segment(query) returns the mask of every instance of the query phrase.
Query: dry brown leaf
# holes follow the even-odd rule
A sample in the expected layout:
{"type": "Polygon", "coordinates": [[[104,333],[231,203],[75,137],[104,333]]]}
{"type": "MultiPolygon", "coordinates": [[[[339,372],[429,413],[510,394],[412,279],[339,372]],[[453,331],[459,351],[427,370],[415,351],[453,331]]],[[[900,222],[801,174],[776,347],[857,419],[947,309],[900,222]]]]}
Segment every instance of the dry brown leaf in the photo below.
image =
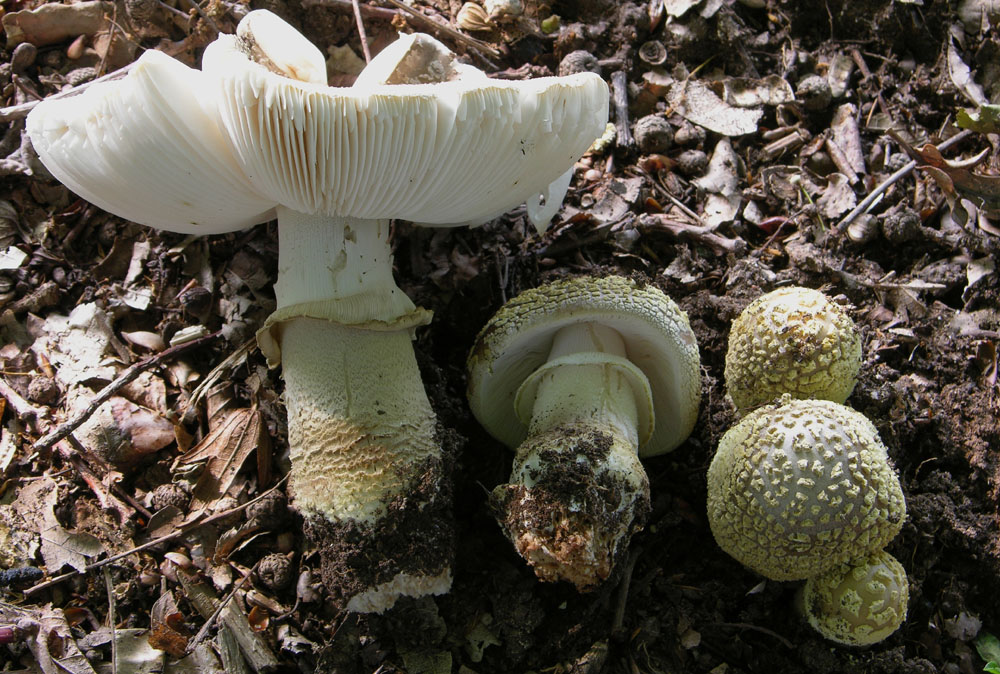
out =
{"type": "Polygon", "coordinates": [[[151,628],[148,640],[152,647],[166,652],[175,657],[180,657],[184,655],[189,641],[189,635],[184,623],[184,619],[171,592],[166,591],[155,602],[150,612],[151,628]]]}
{"type": "Polygon", "coordinates": [[[269,482],[270,442],[261,413],[255,407],[233,410],[225,413],[224,419],[200,442],[177,460],[177,465],[191,465],[205,461],[205,467],[194,488],[189,521],[227,492],[237,474],[253,451],[257,450],[258,476],[261,486],[269,482]]]}
{"type": "Polygon", "coordinates": [[[17,624],[23,635],[23,640],[30,650],[40,671],[46,674],[95,674],[94,670],[81,651],[73,637],[64,612],[53,608],[50,603],[38,608],[16,606],[0,602],[0,621],[10,624],[17,624]]]}
{"type": "Polygon", "coordinates": [[[973,173],[971,169],[983,161],[988,154],[989,148],[972,159],[958,162],[945,159],[935,145],[926,144],[920,149],[914,148],[905,142],[897,133],[890,131],[891,135],[911,157],[922,164],[919,168],[928,172],[945,194],[952,208],[956,208],[956,202],[961,198],[967,199],[989,217],[1000,217],[1000,176],[990,176],[973,173]]]}
{"type": "Polygon", "coordinates": [[[81,572],[86,567],[88,559],[103,552],[104,548],[96,537],[83,533],[74,533],[67,530],[60,524],[54,512],[54,507],[58,499],[58,490],[55,481],[47,477],[26,484],[19,490],[17,498],[13,505],[15,511],[40,539],[42,556],[47,570],[52,574],[59,573],[65,564],[81,572]]]}

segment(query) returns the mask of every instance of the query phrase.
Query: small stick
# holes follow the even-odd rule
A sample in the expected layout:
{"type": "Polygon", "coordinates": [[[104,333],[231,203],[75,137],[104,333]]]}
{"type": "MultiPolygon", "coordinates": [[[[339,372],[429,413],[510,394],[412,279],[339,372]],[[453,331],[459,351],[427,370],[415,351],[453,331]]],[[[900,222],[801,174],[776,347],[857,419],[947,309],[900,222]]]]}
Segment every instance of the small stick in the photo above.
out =
{"type": "Polygon", "coordinates": [[[617,144],[624,149],[630,151],[635,150],[636,144],[629,125],[628,108],[628,91],[626,74],[624,70],[618,70],[611,74],[612,92],[612,99],[615,111],[615,125],[618,139],[617,144]]]}
{"type": "MultiPolygon", "coordinates": [[[[391,21],[399,14],[395,10],[379,7],[374,7],[366,4],[362,5],[358,4],[357,7],[360,13],[364,16],[391,21]]],[[[348,11],[352,11],[355,5],[353,0],[302,0],[303,7],[316,6],[321,6],[348,11]]]]}
{"type": "Polygon", "coordinates": [[[635,565],[639,557],[642,552],[642,548],[633,548],[629,553],[621,582],[618,589],[618,596],[615,607],[611,629],[613,635],[619,633],[623,626],[629,592],[635,565]]]}
{"type": "Polygon", "coordinates": [[[361,43],[362,48],[366,63],[370,63],[371,59],[371,55],[359,3],[358,0],[352,0],[353,9],[361,43]]]}
{"type": "Polygon", "coordinates": [[[78,570],[70,571],[37,584],[24,591],[26,597],[60,583],[69,578],[100,568],[136,553],[179,537],[197,528],[231,516],[262,500],[278,489],[288,479],[287,474],[272,487],[255,498],[245,503],[215,514],[206,518],[197,520],[181,525],[177,530],[146,542],[129,550],[98,561],[86,566],[82,571],[78,570]]]}
{"type": "Polygon", "coordinates": [[[207,635],[212,626],[227,605],[240,589],[244,586],[262,560],[258,560],[247,574],[234,587],[226,596],[219,601],[212,614],[207,618],[202,626],[188,644],[184,652],[188,654],[192,653],[197,646],[207,635]]]}
{"type": "Polygon", "coordinates": [[[37,419],[44,418],[49,413],[46,409],[33,405],[18,393],[0,376],[0,395],[6,399],[19,417],[26,418],[31,417],[37,419]]]}
{"type": "MultiPolygon", "coordinates": [[[[890,187],[913,171],[918,165],[917,160],[912,160],[890,176],[878,186],[836,225],[836,231],[841,234],[851,222],[864,212],[890,187]]],[[[939,144],[936,148],[940,151],[945,150],[964,140],[973,133],[970,129],[966,129],[939,144]]]]}
{"type": "Polygon", "coordinates": [[[84,410],[62,424],[55,429],[38,440],[33,446],[33,451],[43,451],[48,449],[71,433],[85,421],[105,402],[126,385],[134,380],[143,372],[195,347],[200,346],[217,337],[221,332],[216,332],[203,337],[171,347],[158,354],[145,359],[128,367],[116,379],[106,386],[93,397],[84,410]]]}
{"type": "Polygon", "coordinates": [[[468,36],[449,26],[438,22],[410,7],[399,0],[384,0],[394,6],[399,10],[420,21],[449,36],[455,40],[482,52],[486,53],[495,58],[501,58],[500,52],[481,40],[468,36]]]}
{"type": "Polygon", "coordinates": [[[680,239],[691,239],[709,246],[717,253],[732,253],[736,255],[742,255],[747,252],[748,244],[741,238],[730,239],[720,235],[709,229],[686,223],[671,218],[665,214],[644,214],[639,217],[640,225],[656,231],[666,231],[680,239]]]}
{"type": "MultiPolygon", "coordinates": [[[[134,62],[96,79],[48,96],[43,100],[51,100],[69,97],[77,95],[93,85],[122,78],[133,68],[134,62]]],[[[0,122],[12,121],[26,117],[31,110],[41,102],[41,100],[36,100],[0,109],[0,122]]]]}

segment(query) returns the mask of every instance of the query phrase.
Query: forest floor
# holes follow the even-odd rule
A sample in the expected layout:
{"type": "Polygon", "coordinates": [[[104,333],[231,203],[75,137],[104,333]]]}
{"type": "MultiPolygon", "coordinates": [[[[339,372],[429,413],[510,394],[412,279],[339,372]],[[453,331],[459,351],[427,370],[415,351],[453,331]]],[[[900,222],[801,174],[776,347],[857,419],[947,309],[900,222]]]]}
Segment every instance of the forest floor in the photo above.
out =
{"type": "MultiPolygon", "coordinates": [[[[533,231],[522,207],[480,228],[431,229],[395,224],[396,281],[417,304],[435,312],[414,342],[426,387],[454,459],[454,509],[457,525],[453,589],[441,597],[402,600],[384,615],[346,614],[324,601],[315,579],[319,560],[301,536],[301,520],[284,506],[287,443],[279,371],[269,370],[251,338],[272,307],[278,243],[274,222],[231,234],[197,238],[158,232],[106,214],[53,181],[23,144],[23,104],[128,64],[146,47],[165,50],[194,67],[216,28],[231,33],[242,5],[107,2],[95,16],[80,8],[27,31],[40,46],[15,48],[7,20],[37,0],[3,0],[8,41],[2,53],[0,167],[0,414],[0,567],[8,570],[0,590],[0,672],[227,672],[677,674],[690,672],[972,674],[986,665],[978,650],[1000,631],[1000,540],[998,536],[1000,279],[994,265],[1000,247],[998,134],[973,131],[941,152],[956,161],[986,153],[975,169],[982,182],[947,164],[895,173],[911,162],[902,142],[916,148],[954,138],[958,113],[1000,96],[998,46],[985,2],[726,0],[525,2],[524,13],[475,32],[457,22],[461,1],[414,0],[415,17],[394,3],[360,5],[372,52],[403,32],[447,22],[456,32],[434,34],[471,64],[510,80],[556,74],[566,54],[584,49],[612,87],[615,141],[582,159],[561,211],[544,235],[533,231]],[[489,508],[489,491],[508,478],[513,453],[482,431],[465,402],[465,360],[478,332],[505,301],[543,283],[568,276],[612,274],[646,279],[686,310],[700,346],[703,381],[700,415],[692,436],[675,452],[647,460],[653,512],[610,579],[591,593],[538,580],[502,534],[489,508]],[[722,379],[731,320],[758,295],[790,283],[819,289],[849,310],[865,341],[860,380],[847,403],[873,421],[890,452],[907,500],[908,520],[888,548],[910,575],[906,624],[884,642],[865,648],[840,647],[819,637],[795,610],[796,583],[765,581],[717,548],[706,517],[706,471],[721,435],[739,419],[722,379]],[[192,502],[186,492],[207,460],[225,484],[215,498],[192,502]],[[38,441],[61,423],[89,416],[88,422],[52,447],[38,441]],[[667,137],[636,133],[636,121],[652,114],[669,123],[667,137]],[[277,551],[292,564],[264,578],[259,563],[277,551]],[[165,349],[182,328],[205,337],[179,351],[165,349]],[[116,395],[95,414],[86,402],[110,384],[116,395]],[[109,451],[104,438],[115,425],[128,441],[109,451]],[[136,381],[120,387],[122,374],[133,364],[144,363],[136,381]],[[848,223],[850,211],[876,191],[881,196],[848,223]],[[195,445],[203,449],[198,462],[176,460],[195,445]],[[232,598],[214,615],[212,595],[232,598]],[[178,525],[197,506],[197,526],[178,525]]],[[[345,45],[363,56],[350,1],[253,0],[291,21],[323,51],[345,45]]],[[[330,82],[350,84],[349,67],[330,82]]]]}

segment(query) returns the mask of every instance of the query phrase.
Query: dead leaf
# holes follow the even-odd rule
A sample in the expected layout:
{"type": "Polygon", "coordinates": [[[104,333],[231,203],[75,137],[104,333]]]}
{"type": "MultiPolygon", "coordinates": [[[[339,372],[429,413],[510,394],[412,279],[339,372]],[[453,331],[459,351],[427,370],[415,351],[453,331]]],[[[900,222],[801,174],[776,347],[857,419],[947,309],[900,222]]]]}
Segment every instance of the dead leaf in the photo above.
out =
{"type": "Polygon", "coordinates": [[[773,106],[793,102],[795,98],[794,90],[788,82],[780,76],[773,74],[760,79],[742,78],[731,78],[723,81],[724,98],[727,103],[742,108],[752,108],[762,105],[769,105],[773,106]]]}
{"type": "Polygon", "coordinates": [[[856,206],[857,198],[848,178],[844,175],[839,173],[834,173],[827,176],[828,185],[817,200],[817,204],[823,216],[830,219],[834,219],[847,212],[856,206]]]}
{"type": "Polygon", "coordinates": [[[832,136],[829,141],[834,143],[846,162],[851,171],[862,176],[866,169],[862,141],[857,121],[857,108],[852,104],[845,104],[838,107],[831,121],[832,136]]]}
{"type": "Polygon", "coordinates": [[[974,81],[971,69],[962,59],[956,47],[954,39],[950,39],[948,44],[947,59],[949,75],[953,83],[963,95],[976,105],[982,105],[989,102],[980,85],[974,81]]]}
{"type": "Polygon", "coordinates": [[[109,348],[124,362],[130,358],[129,350],[115,337],[108,315],[95,303],[83,303],[74,308],[68,316],[52,315],[46,318],[42,326],[42,334],[35,341],[31,348],[37,353],[45,354],[55,367],[57,380],[67,388],[95,380],[103,382],[112,380],[118,371],[109,357],[109,348]]]}
{"type": "Polygon", "coordinates": [[[23,10],[4,15],[2,21],[7,37],[8,49],[22,42],[27,42],[40,46],[58,43],[76,36],[93,34],[109,26],[108,16],[114,11],[114,3],[93,0],[71,4],[48,3],[31,10],[23,10]]]}
{"type": "Polygon", "coordinates": [[[716,144],[705,175],[692,181],[708,194],[704,208],[703,220],[711,227],[733,220],[738,212],[742,197],[739,187],[739,178],[742,164],[740,159],[733,149],[728,138],[723,138],[716,144]]]}
{"type": "Polygon", "coordinates": [[[259,481],[263,485],[270,480],[269,470],[270,442],[261,413],[255,408],[244,408],[226,412],[224,420],[191,450],[177,459],[176,466],[188,466],[205,461],[205,467],[194,488],[189,520],[195,517],[226,493],[249,456],[256,449],[258,454],[259,481]],[[266,457],[266,461],[260,459],[266,457]]]}
{"type": "Polygon", "coordinates": [[[912,158],[923,164],[919,168],[929,173],[944,193],[952,208],[956,208],[956,201],[960,198],[968,199],[989,217],[1000,217],[1000,176],[989,176],[973,173],[970,169],[982,162],[989,152],[989,147],[972,159],[961,162],[947,161],[933,144],[925,144],[921,149],[915,149],[907,143],[893,130],[890,134],[912,158]]]}
{"type": "Polygon", "coordinates": [[[64,612],[47,604],[39,608],[31,607],[19,607],[0,601],[0,620],[9,624],[17,624],[24,635],[23,639],[33,655],[37,665],[43,674],[95,674],[94,670],[81,651],[73,637],[64,612]]]}
{"type": "Polygon", "coordinates": [[[726,136],[738,136],[756,132],[763,113],[762,108],[742,108],[729,105],[706,84],[699,81],[689,80],[684,82],[677,82],[671,86],[667,96],[668,103],[678,113],[690,121],[707,129],[726,136]]]}
{"type": "Polygon", "coordinates": [[[174,596],[170,591],[166,591],[154,603],[150,613],[151,629],[148,638],[149,645],[156,649],[166,652],[175,657],[180,657],[184,655],[189,641],[189,633],[184,624],[184,617],[177,606],[174,596]]]}
{"type": "MultiPolygon", "coordinates": [[[[122,397],[114,396],[99,407],[78,429],[77,436],[81,442],[102,459],[116,467],[127,467],[144,457],[165,448],[174,441],[173,423],[158,413],[140,406],[122,397]]],[[[88,391],[83,392],[75,391],[67,396],[71,410],[86,405],[89,401],[88,391]]]]}
{"type": "Polygon", "coordinates": [[[88,559],[104,552],[104,548],[99,540],[90,534],[69,532],[59,522],[54,511],[58,498],[58,489],[55,481],[47,476],[27,484],[18,491],[18,497],[13,506],[25,522],[34,529],[41,541],[41,552],[47,571],[51,574],[58,574],[66,564],[78,571],[84,570],[88,563],[88,559]]]}

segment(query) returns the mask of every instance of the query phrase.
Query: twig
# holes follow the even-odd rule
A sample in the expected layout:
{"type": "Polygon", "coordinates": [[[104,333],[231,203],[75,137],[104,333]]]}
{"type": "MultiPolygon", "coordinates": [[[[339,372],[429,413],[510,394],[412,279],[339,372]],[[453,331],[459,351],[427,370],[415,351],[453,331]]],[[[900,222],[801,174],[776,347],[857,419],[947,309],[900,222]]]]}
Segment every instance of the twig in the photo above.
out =
{"type": "Polygon", "coordinates": [[[118,494],[112,494],[110,488],[82,457],[86,450],[73,435],[69,434],[65,440],[61,441],[56,445],[64,459],[71,465],[99,499],[102,508],[111,508],[117,511],[121,524],[130,519],[137,512],[118,497],[118,494]]]}
{"type": "Polygon", "coordinates": [[[501,58],[501,53],[488,44],[480,40],[471,37],[447,25],[437,22],[398,0],[384,0],[395,7],[399,10],[435,29],[449,36],[453,39],[477,50],[485,53],[495,58],[501,58]]]}
{"type": "Polygon", "coordinates": [[[43,451],[48,449],[71,433],[88,418],[105,402],[126,385],[136,379],[141,373],[170,359],[182,353],[204,344],[218,336],[221,332],[215,332],[207,336],[171,347],[158,354],[145,359],[128,367],[113,381],[95,395],[84,410],[62,424],[36,442],[33,446],[34,451],[43,451]]]}
{"type": "MultiPolygon", "coordinates": [[[[43,100],[54,100],[78,95],[93,85],[122,78],[133,68],[134,62],[117,70],[90,81],[48,96],[43,100]]],[[[31,110],[42,101],[36,100],[0,109],[0,122],[6,122],[26,117],[31,110]]]]}
{"type": "Polygon", "coordinates": [[[796,646],[790,641],[781,635],[774,631],[760,626],[748,623],[732,622],[717,622],[710,624],[719,627],[725,627],[741,629],[747,629],[771,636],[778,640],[786,647],[793,650],[796,646]]]}
{"type": "Polygon", "coordinates": [[[262,500],[282,486],[287,479],[287,474],[272,487],[255,498],[243,504],[215,514],[206,518],[183,524],[177,530],[146,542],[129,550],[98,561],[86,566],[81,570],[74,570],[49,579],[33,586],[24,591],[26,597],[60,583],[69,578],[100,568],[136,553],[179,537],[197,528],[231,516],[262,500]]]}
{"type": "Polygon", "coordinates": [[[642,552],[641,548],[636,547],[630,550],[618,590],[618,595],[613,618],[611,633],[615,634],[619,633],[623,626],[630,586],[634,568],[639,556],[642,552]]]}
{"type": "Polygon", "coordinates": [[[352,0],[352,4],[363,53],[366,63],[370,63],[371,57],[368,41],[358,0],[352,0]]]}
{"type": "MultiPolygon", "coordinates": [[[[84,471],[89,472],[97,482],[104,486],[106,477],[111,469],[102,459],[89,450],[71,432],[64,440],[71,446],[65,452],[61,452],[81,473],[86,481],[87,477],[84,471]],[[105,479],[99,478],[96,474],[97,469],[104,473],[105,479]]],[[[107,489],[132,507],[148,521],[152,517],[152,513],[138,502],[133,496],[127,493],[115,482],[107,480],[107,489]]],[[[62,446],[57,442],[57,446],[62,446]]]]}
{"type": "Polygon", "coordinates": [[[628,107],[628,92],[627,77],[624,70],[619,70],[612,73],[611,77],[612,89],[612,101],[615,112],[615,126],[617,134],[617,146],[630,152],[636,149],[636,143],[630,129],[628,107]]]}
{"type": "MultiPolygon", "coordinates": [[[[912,172],[919,165],[915,159],[911,161],[891,175],[879,185],[837,224],[836,231],[841,234],[851,222],[864,212],[891,186],[912,172]]],[[[973,133],[970,129],[966,129],[939,144],[936,148],[940,151],[945,150],[964,140],[973,133]]]]}
{"type": "Polygon", "coordinates": [[[644,214],[639,217],[639,225],[658,231],[665,231],[681,239],[688,238],[707,245],[718,253],[732,253],[739,256],[747,253],[748,245],[742,238],[730,239],[720,235],[709,229],[686,223],[671,218],[665,214],[644,214]]]}
{"type": "Polygon", "coordinates": [[[186,655],[192,653],[197,646],[205,637],[225,607],[240,589],[244,586],[262,560],[258,560],[251,569],[233,588],[226,596],[219,601],[213,612],[205,621],[201,628],[189,642],[185,650],[186,655]]]}
{"type": "Polygon", "coordinates": [[[118,653],[116,633],[116,606],[111,577],[109,569],[105,568],[103,574],[107,592],[109,605],[108,616],[109,627],[111,634],[111,644],[112,674],[118,674],[118,653]]]}
{"type": "Polygon", "coordinates": [[[210,28],[218,34],[224,33],[211,16],[208,15],[198,2],[194,0],[183,0],[183,3],[194,9],[210,28]]]}
{"type": "MultiPolygon", "coordinates": [[[[367,4],[363,5],[357,4],[358,9],[363,16],[391,21],[398,16],[398,12],[394,10],[380,7],[374,7],[367,4]]],[[[302,4],[304,7],[315,6],[321,6],[328,7],[332,9],[341,9],[345,11],[352,11],[355,4],[352,0],[303,0],[302,4]]]]}
{"type": "Polygon", "coordinates": [[[37,419],[45,417],[48,413],[46,409],[35,406],[25,399],[6,382],[7,381],[0,376],[0,395],[6,399],[18,416],[24,418],[31,417],[37,419]]]}

